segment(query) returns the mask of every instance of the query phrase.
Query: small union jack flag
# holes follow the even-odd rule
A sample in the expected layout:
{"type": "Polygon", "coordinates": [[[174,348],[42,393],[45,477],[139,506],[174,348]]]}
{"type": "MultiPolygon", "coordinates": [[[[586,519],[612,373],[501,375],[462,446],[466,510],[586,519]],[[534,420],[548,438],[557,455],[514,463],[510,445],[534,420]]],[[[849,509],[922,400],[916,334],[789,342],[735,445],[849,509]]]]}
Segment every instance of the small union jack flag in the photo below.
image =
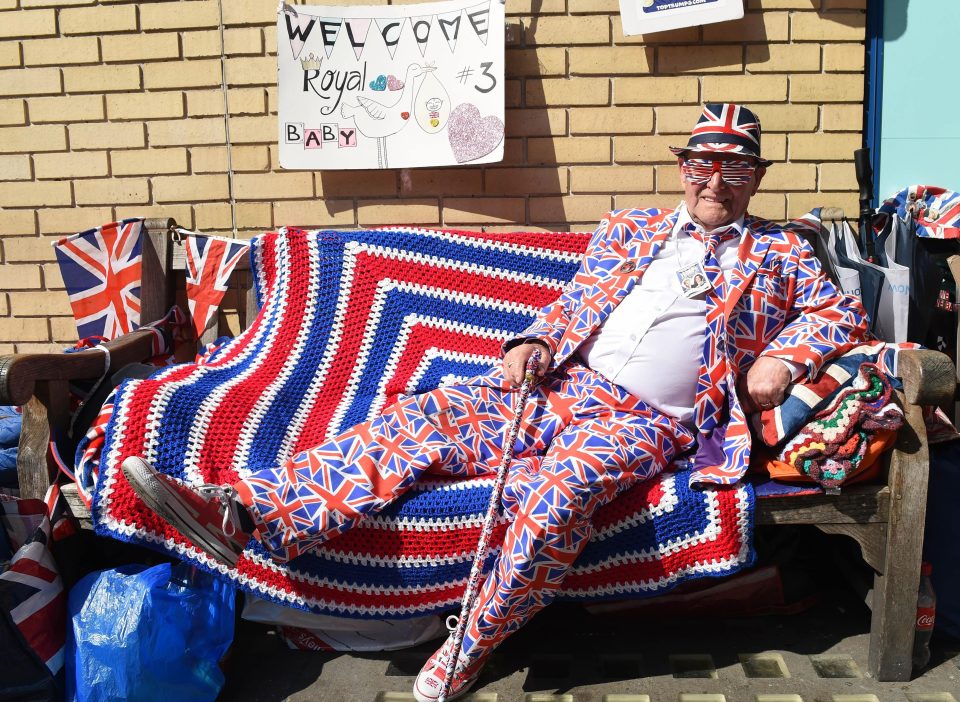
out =
{"type": "Polygon", "coordinates": [[[185,238],[186,258],[186,288],[189,310],[197,339],[201,336],[209,321],[216,312],[226,291],[229,277],[239,260],[249,249],[249,243],[217,237],[191,235],[185,238]]]}
{"type": "Polygon", "coordinates": [[[879,233],[886,224],[887,218],[896,215],[903,221],[912,215],[916,221],[916,236],[923,238],[960,239],[960,192],[949,190],[940,186],[920,185],[911,185],[885,199],[878,209],[874,224],[875,231],[879,233]]]}
{"type": "Polygon", "coordinates": [[[142,218],[110,223],[57,241],[54,246],[61,273],[69,298],[80,338],[98,336],[110,340],[137,329],[140,321],[141,243],[142,218]]]}
{"type": "MultiPolygon", "coordinates": [[[[62,678],[66,638],[66,594],[50,548],[51,528],[44,503],[38,500],[21,500],[0,495],[0,530],[12,527],[11,541],[17,549],[9,565],[0,575],[0,618],[5,618],[19,633],[19,637],[11,637],[9,627],[0,628],[0,643],[25,648],[46,666],[52,676],[62,678]],[[21,544],[18,537],[24,530],[30,532],[21,544]]],[[[9,669],[0,664],[0,669],[7,673],[9,669]]]]}

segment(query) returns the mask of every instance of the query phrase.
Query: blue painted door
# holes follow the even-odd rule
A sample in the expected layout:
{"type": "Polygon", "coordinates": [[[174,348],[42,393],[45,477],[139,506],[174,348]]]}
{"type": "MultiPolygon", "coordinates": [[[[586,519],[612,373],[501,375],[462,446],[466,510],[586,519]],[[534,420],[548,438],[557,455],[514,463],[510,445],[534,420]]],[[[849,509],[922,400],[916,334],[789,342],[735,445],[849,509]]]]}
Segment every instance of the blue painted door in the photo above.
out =
{"type": "Polygon", "coordinates": [[[960,90],[953,81],[960,62],[960,0],[884,0],[883,33],[882,105],[880,135],[879,200],[883,199],[910,184],[937,185],[960,191],[960,90]]]}

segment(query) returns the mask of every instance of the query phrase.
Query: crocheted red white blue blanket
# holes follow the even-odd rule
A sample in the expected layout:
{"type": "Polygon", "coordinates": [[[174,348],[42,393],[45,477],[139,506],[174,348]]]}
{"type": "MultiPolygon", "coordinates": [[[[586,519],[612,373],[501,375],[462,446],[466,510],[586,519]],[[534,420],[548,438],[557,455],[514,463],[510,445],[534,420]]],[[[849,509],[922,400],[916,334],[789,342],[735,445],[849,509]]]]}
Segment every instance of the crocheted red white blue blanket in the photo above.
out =
{"type": "MultiPolygon", "coordinates": [[[[162,522],[135,497],[117,469],[127,455],[141,455],[166,472],[192,482],[233,482],[241,472],[272,466],[377,413],[399,393],[414,393],[486,371],[498,358],[502,340],[523,331],[541,306],[554,300],[575,271],[589,237],[581,233],[474,233],[391,228],[352,232],[283,230],[258,237],[250,247],[261,311],[251,327],[204,362],[167,368],[146,380],[129,380],[119,388],[105,441],[93,510],[98,533],[151,546],[224,574],[250,593],[324,614],[363,618],[405,618],[457,607],[470,567],[493,479],[424,481],[380,513],[307,556],[281,566],[253,545],[233,571],[215,564],[162,522]]],[[[656,594],[692,578],[728,575],[752,563],[753,491],[748,484],[725,490],[689,491],[685,475],[667,474],[634,488],[596,514],[594,537],[564,583],[562,597],[576,599],[643,597],[656,594]]],[[[495,545],[502,539],[504,524],[494,534],[495,545]]]]}

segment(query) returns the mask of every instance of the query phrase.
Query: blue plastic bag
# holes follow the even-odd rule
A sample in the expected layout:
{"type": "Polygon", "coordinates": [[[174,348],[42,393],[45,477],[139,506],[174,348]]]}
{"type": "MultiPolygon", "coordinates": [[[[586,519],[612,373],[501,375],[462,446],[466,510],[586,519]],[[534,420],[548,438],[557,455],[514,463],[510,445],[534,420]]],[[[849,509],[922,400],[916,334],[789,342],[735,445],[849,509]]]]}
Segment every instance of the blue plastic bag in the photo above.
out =
{"type": "Polygon", "coordinates": [[[16,464],[22,416],[15,407],[7,406],[0,406],[0,487],[14,488],[18,487],[16,464]]]}
{"type": "Polygon", "coordinates": [[[4,406],[0,405],[0,448],[16,447],[18,443],[21,430],[22,416],[18,409],[12,406],[4,406]]]}
{"type": "Polygon", "coordinates": [[[70,592],[68,601],[67,700],[79,702],[118,702],[130,700],[141,702],[187,702],[214,701],[225,681],[218,663],[233,641],[235,592],[231,583],[197,570],[186,564],[153,566],[133,565],[92,573],[80,580],[70,592]]]}

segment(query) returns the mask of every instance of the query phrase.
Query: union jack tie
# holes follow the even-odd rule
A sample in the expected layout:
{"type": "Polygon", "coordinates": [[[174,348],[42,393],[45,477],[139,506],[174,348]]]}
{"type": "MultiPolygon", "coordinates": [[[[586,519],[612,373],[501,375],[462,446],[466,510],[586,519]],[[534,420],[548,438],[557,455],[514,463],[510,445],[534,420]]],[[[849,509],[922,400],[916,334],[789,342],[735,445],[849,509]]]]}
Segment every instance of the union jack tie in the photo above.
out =
{"type": "Polygon", "coordinates": [[[726,297],[726,285],[716,251],[720,243],[739,236],[739,230],[730,226],[706,233],[691,222],[683,227],[687,233],[705,245],[704,271],[711,287],[706,291],[706,324],[703,351],[695,401],[694,419],[699,430],[704,433],[710,432],[725,420],[729,374],[726,347],[726,323],[724,315],[724,301],[726,297]]]}

